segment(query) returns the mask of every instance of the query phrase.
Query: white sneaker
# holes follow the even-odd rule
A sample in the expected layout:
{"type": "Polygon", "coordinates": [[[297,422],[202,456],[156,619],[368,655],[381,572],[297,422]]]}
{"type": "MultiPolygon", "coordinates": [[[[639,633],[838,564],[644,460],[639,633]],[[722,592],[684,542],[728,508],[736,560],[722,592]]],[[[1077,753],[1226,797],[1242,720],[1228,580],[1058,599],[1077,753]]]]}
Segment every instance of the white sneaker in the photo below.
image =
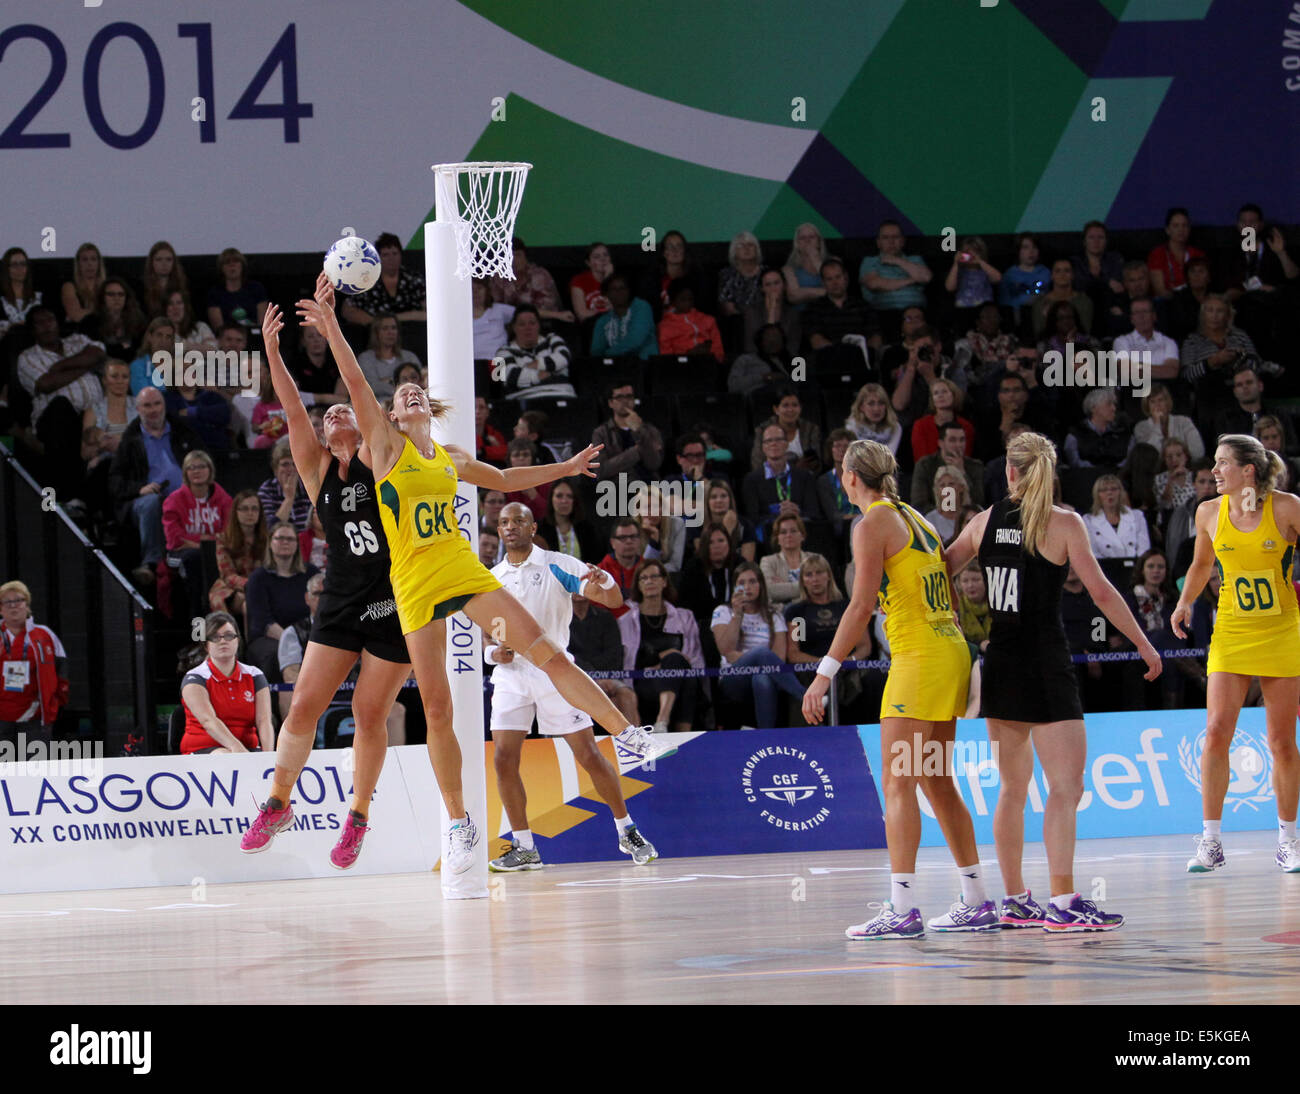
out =
{"type": "Polygon", "coordinates": [[[1220,840],[1202,836],[1198,838],[1196,854],[1187,862],[1187,873],[1206,873],[1227,865],[1220,840]]]}
{"type": "Polygon", "coordinates": [[[1300,873],[1300,839],[1285,841],[1279,843],[1275,861],[1284,872],[1291,873],[1300,873]]]}
{"type": "Polygon", "coordinates": [[[474,858],[474,850],[479,840],[479,834],[476,826],[467,814],[466,822],[453,825],[448,836],[448,849],[444,861],[444,868],[453,875],[462,874],[472,866],[474,858]]]}
{"type": "Polygon", "coordinates": [[[629,726],[626,730],[613,738],[616,755],[621,771],[657,758],[675,753],[678,750],[665,739],[656,740],[649,731],[650,727],[629,726]]]}

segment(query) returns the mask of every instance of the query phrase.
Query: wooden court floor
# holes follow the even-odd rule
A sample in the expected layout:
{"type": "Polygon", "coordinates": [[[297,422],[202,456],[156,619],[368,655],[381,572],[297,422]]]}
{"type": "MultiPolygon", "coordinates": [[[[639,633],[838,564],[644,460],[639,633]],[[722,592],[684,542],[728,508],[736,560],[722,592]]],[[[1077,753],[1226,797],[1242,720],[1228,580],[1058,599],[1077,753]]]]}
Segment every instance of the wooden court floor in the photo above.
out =
{"type": "MultiPolygon", "coordinates": [[[[667,859],[643,868],[621,863],[553,866],[538,872],[494,878],[496,900],[444,902],[435,875],[404,875],[210,886],[198,901],[190,889],[142,889],[0,897],[0,1002],[11,1003],[644,1003],[734,1002],[739,1003],[1294,1003],[1300,1001],[1300,875],[1283,875],[1272,863],[1271,831],[1227,838],[1229,866],[1213,876],[1188,876],[1183,870],[1194,845],[1188,836],[1097,840],[1081,843],[1076,885],[1086,892],[1105,887],[1107,907],[1126,913],[1128,924],[1111,933],[1055,936],[1032,930],[927,937],[923,942],[860,943],[844,939],[843,928],[868,917],[867,901],[887,897],[888,869],[884,851],[667,859]]],[[[944,850],[922,851],[918,894],[926,917],[942,913],[957,893],[953,870],[944,850]]],[[[1031,886],[1046,887],[1042,845],[1027,846],[1025,871],[1031,886]]]]}

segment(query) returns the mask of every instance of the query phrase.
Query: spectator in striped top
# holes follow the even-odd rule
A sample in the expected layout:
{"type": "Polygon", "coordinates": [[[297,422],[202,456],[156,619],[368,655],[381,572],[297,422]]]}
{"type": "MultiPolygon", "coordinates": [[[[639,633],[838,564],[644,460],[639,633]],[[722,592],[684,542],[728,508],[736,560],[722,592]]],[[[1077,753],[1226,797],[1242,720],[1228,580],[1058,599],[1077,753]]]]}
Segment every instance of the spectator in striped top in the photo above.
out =
{"type": "Polygon", "coordinates": [[[283,521],[290,522],[299,533],[307,528],[312,504],[298,475],[290,447],[289,437],[284,437],[275,444],[271,451],[270,464],[273,474],[260,485],[258,492],[268,526],[283,521]]]}
{"type": "Polygon", "coordinates": [[[499,363],[505,388],[505,399],[546,396],[575,397],[575,392],[569,380],[568,370],[572,357],[570,349],[557,333],[542,334],[540,315],[535,307],[522,305],[517,308],[510,326],[511,341],[498,352],[495,359],[499,363]]]}

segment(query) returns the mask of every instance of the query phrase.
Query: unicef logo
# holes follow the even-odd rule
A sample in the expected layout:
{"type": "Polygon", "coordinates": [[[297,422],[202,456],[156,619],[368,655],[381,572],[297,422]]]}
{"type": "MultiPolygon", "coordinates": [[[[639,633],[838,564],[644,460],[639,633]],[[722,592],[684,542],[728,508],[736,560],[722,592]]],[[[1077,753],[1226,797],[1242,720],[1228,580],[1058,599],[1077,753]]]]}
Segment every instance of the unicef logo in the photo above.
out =
{"type": "MultiPolygon", "coordinates": [[[[1224,803],[1235,812],[1244,805],[1256,811],[1274,797],[1271,781],[1272,759],[1265,742],[1240,728],[1234,736],[1234,745],[1229,754],[1231,777],[1224,803]]],[[[1192,742],[1182,737],[1178,748],[1180,764],[1186,777],[1199,791],[1201,787],[1200,770],[1206,735],[1202,732],[1192,742]]]]}
{"type": "Polygon", "coordinates": [[[819,761],[803,750],[786,746],[771,746],[757,751],[748,758],[742,768],[741,788],[748,803],[759,807],[759,815],[767,823],[787,831],[797,832],[815,829],[829,819],[834,793],[834,783],[819,761]]]}

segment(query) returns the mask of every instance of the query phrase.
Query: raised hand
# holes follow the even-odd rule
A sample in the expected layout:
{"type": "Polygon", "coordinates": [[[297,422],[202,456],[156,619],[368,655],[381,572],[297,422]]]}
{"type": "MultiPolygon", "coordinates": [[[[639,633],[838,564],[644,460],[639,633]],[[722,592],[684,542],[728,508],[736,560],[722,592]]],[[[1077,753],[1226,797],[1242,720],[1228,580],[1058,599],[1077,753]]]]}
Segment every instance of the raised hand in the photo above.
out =
{"type": "Polygon", "coordinates": [[[595,478],[599,463],[595,458],[602,449],[604,445],[590,445],[566,461],[564,465],[567,469],[565,477],[579,474],[595,478]]]}
{"type": "Polygon", "coordinates": [[[272,303],[268,307],[262,323],[262,331],[264,342],[264,347],[269,355],[278,354],[279,349],[278,336],[284,325],[280,310],[277,305],[272,303]]]}

